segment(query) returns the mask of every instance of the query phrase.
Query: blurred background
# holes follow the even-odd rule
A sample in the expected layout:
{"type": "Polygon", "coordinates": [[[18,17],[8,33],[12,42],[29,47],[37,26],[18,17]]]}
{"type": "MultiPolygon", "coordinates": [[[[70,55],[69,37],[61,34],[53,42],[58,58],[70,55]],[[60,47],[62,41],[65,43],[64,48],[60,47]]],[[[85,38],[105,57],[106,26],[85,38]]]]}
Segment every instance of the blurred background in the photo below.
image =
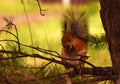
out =
{"type": "MultiPolygon", "coordinates": [[[[0,4],[0,29],[4,29],[4,27],[6,24],[6,23],[3,19],[4,17],[9,18],[11,18],[16,25],[18,30],[20,41],[21,43],[29,45],[38,46],[45,49],[48,49],[56,51],[60,54],[61,52],[61,39],[62,33],[61,31],[63,15],[66,10],[72,7],[76,8],[82,11],[86,11],[87,16],[88,20],[89,33],[92,35],[99,35],[103,33],[104,33],[104,31],[100,17],[100,5],[98,0],[39,0],[42,10],[46,10],[41,12],[46,15],[43,15],[45,16],[40,15],[39,7],[37,1],[35,0],[3,0],[0,4]],[[31,36],[32,38],[32,43],[31,40],[31,36]],[[31,35],[30,33],[31,30],[31,35]]],[[[104,48],[98,47],[94,47],[92,48],[88,43],[88,56],[90,56],[90,58],[88,60],[89,62],[94,64],[96,66],[111,66],[111,60],[109,54],[108,47],[105,46],[104,48]]],[[[34,66],[34,60],[35,59],[29,58],[21,62],[21,65],[30,66],[34,66]]],[[[45,61],[38,59],[36,59],[36,65],[39,66],[40,66],[44,65],[45,61]]],[[[12,36],[4,34],[5,35],[1,35],[0,39],[14,39],[12,36]]],[[[5,46],[11,50],[15,47],[15,45],[11,43],[6,43],[5,46]]],[[[33,53],[31,49],[23,48],[22,50],[29,53],[33,53]]],[[[51,68],[49,67],[50,70],[46,71],[49,73],[53,68],[51,68]]],[[[44,71],[41,73],[45,75],[48,73],[43,73],[44,71]]],[[[18,64],[15,61],[14,65],[18,64]]],[[[57,66],[54,64],[52,64],[52,66],[57,66]]],[[[59,70],[62,71],[63,71],[63,69],[59,70]]],[[[10,30],[13,31],[14,33],[14,30],[10,30]]],[[[57,71],[59,69],[58,67],[57,71]]]]}

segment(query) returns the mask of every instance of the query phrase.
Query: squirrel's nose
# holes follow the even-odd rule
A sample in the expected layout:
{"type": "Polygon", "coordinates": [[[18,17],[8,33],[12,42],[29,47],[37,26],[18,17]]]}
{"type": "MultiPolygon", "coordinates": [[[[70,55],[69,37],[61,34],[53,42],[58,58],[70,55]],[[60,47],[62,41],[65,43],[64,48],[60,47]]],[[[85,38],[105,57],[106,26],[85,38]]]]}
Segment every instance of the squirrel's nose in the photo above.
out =
{"type": "Polygon", "coordinates": [[[74,50],[73,49],[74,46],[71,44],[66,44],[66,49],[70,50],[74,50]]]}
{"type": "Polygon", "coordinates": [[[70,50],[71,48],[69,44],[68,45],[67,43],[66,48],[70,50]]]}

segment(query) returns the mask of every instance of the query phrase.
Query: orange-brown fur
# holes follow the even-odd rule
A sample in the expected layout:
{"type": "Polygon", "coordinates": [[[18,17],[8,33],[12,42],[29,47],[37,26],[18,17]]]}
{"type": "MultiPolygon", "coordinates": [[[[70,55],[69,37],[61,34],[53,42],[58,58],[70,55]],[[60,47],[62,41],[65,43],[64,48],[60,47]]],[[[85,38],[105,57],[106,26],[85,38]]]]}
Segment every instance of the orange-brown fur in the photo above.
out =
{"type": "MultiPolygon", "coordinates": [[[[62,48],[61,57],[64,58],[76,59],[80,57],[80,56],[77,55],[86,56],[87,52],[87,48],[85,43],[70,32],[66,32],[63,34],[62,41],[62,45],[63,47],[62,48]]],[[[69,63],[76,66],[78,68],[79,68],[84,66],[84,63],[79,61],[80,60],[76,61],[76,62],[71,60],[69,61],[65,59],[62,59],[62,62],[65,63],[69,63]]],[[[81,59],[84,60],[85,60],[85,58],[81,59]]]]}

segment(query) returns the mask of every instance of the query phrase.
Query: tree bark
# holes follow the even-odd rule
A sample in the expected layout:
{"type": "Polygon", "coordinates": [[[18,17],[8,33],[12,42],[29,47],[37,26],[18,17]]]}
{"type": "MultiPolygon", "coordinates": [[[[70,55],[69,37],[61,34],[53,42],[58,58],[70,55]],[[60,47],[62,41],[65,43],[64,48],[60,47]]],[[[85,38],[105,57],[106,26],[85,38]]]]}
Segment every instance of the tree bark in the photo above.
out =
{"type": "Polygon", "coordinates": [[[100,12],[103,25],[104,29],[106,33],[107,41],[108,41],[109,49],[111,57],[113,67],[115,70],[115,74],[118,76],[115,78],[115,82],[118,84],[120,84],[120,0],[100,0],[101,10],[100,12]]]}

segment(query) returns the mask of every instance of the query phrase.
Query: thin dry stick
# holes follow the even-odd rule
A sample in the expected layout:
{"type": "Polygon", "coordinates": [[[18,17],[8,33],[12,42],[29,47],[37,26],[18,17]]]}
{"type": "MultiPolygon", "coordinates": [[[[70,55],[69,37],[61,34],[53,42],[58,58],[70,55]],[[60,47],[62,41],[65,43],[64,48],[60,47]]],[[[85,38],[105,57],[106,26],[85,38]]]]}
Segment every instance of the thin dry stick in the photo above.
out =
{"type": "MultiPolygon", "coordinates": [[[[59,54],[55,51],[44,49],[37,47],[35,47],[23,44],[20,43],[21,46],[27,47],[35,50],[43,53],[51,55],[58,58],[61,58],[59,54]],[[53,53],[54,53],[54,54],[53,55],[53,53]]],[[[10,42],[14,42],[18,44],[18,42],[14,40],[3,39],[5,40],[0,40],[0,42],[5,42],[3,41],[10,42]]]]}
{"type": "Polygon", "coordinates": [[[17,36],[16,34],[17,37],[16,38],[18,42],[18,50],[21,52],[20,42],[18,34],[18,31],[16,26],[13,22],[12,24],[14,27],[16,31],[17,36]]]}
{"type": "MultiPolygon", "coordinates": [[[[7,30],[2,30],[6,32],[6,33],[10,33],[11,34],[17,39],[18,43],[18,49],[21,53],[21,49],[19,44],[20,42],[18,34],[18,31],[16,25],[14,24],[12,19],[10,18],[11,19],[3,18],[7,23],[6,28],[7,26],[7,30]],[[14,28],[16,32],[16,35],[11,32],[7,31],[11,28],[14,28]],[[15,27],[12,27],[13,26],[15,27]]],[[[2,31],[1,29],[0,31],[2,31]]]]}
{"type": "MultiPolygon", "coordinates": [[[[30,35],[31,44],[33,47],[34,43],[33,45],[33,40],[31,28],[30,22],[28,17],[27,12],[25,5],[24,0],[22,0],[22,2],[25,13],[28,24],[29,31],[30,35]]],[[[34,58],[35,67],[37,66],[36,63],[37,65],[36,59],[37,58],[34,58]]],[[[34,49],[32,49],[32,53],[34,53],[34,49]]]]}
{"type": "Polygon", "coordinates": [[[44,16],[46,15],[42,13],[42,11],[46,11],[47,10],[42,10],[39,0],[37,0],[37,1],[39,8],[40,13],[43,17],[44,16]]]}
{"type": "MultiPolygon", "coordinates": [[[[43,53],[51,55],[58,58],[69,60],[76,60],[77,61],[78,60],[89,65],[94,68],[96,67],[92,64],[86,61],[79,59],[74,59],[64,58],[60,57],[60,56],[57,52],[50,50],[46,50],[41,48],[37,48],[32,46],[29,46],[24,44],[20,44],[20,45],[31,48],[43,53]],[[55,54],[52,54],[53,51],[55,54]],[[55,55],[56,54],[58,55],[55,55]]],[[[13,42],[18,43],[17,41],[13,40],[0,40],[1,42],[4,41],[9,41],[13,42]]],[[[70,65],[66,65],[64,66],[68,66],[70,65]]],[[[86,57],[84,56],[83,56],[81,57],[86,57]]],[[[72,66],[74,66],[73,64],[72,66]]],[[[51,58],[50,57],[50,59],[51,59],[51,58]]]]}

